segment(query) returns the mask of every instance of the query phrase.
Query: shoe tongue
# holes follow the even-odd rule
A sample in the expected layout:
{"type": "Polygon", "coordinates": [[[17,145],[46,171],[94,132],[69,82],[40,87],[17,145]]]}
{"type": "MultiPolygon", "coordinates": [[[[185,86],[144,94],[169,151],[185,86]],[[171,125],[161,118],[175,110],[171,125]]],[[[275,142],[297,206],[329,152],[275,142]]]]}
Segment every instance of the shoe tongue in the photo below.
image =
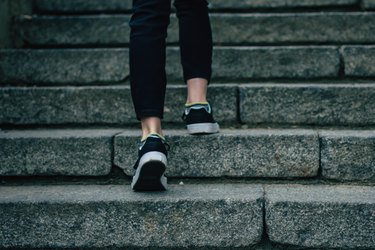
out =
{"type": "Polygon", "coordinates": [[[151,135],[147,136],[147,138],[151,137],[152,138],[156,138],[164,140],[164,137],[158,134],[149,134],[151,135]]]}
{"type": "Polygon", "coordinates": [[[147,139],[151,137],[151,138],[162,139],[160,140],[165,140],[165,138],[161,135],[156,133],[152,133],[150,134],[145,137],[141,139],[141,142],[145,142],[147,139]]]}
{"type": "Polygon", "coordinates": [[[158,134],[150,134],[144,138],[143,137],[138,145],[139,150],[143,149],[142,148],[145,144],[148,138],[159,139],[160,139],[164,142],[165,140],[166,139],[162,136],[158,134]]]}
{"type": "Polygon", "coordinates": [[[204,108],[209,114],[211,110],[210,107],[211,106],[207,103],[208,104],[203,104],[199,103],[198,104],[186,105],[185,108],[186,112],[184,113],[188,114],[192,109],[196,110],[204,108]]]}

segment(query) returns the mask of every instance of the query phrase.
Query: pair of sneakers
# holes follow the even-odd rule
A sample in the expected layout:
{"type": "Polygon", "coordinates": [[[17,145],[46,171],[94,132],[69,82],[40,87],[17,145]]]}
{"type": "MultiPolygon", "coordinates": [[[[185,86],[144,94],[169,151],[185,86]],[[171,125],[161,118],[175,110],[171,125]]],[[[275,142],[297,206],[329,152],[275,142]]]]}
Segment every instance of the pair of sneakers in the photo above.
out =
{"type": "MultiPolygon", "coordinates": [[[[167,179],[164,174],[166,169],[169,146],[164,137],[155,133],[156,134],[151,134],[141,141],[138,151],[138,159],[134,166],[135,172],[131,185],[131,188],[135,191],[163,191],[167,189],[167,179]]],[[[182,119],[185,121],[187,128],[189,134],[204,134],[219,133],[219,125],[214,119],[212,109],[209,103],[193,103],[195,104],[185,105],[185,110],[182,119]]]]}

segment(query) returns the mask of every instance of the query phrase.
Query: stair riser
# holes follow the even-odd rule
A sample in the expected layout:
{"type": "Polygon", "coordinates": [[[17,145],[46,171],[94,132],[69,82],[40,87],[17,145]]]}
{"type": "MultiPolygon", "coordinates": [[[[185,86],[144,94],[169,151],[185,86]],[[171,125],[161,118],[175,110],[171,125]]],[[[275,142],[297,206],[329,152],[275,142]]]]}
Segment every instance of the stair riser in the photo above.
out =
{"type": "Polygon", "coordinates": [[[320,133],[321,157],[322,176],[327,179],[344,180],[370,180],[375,181],[375,131],[324,131],[320,133]]]}
{"type": "MultiPolygon", "coordinates": [[[[169,154],[169,165],[166,174],[172,177],[182,176],[185,177],[221,177],[225,176],[238,177],[312,177],[317,175],[319,164],[319,150],[318,135],[312,131],[287,131],[289,130],[281,131],[255,130],[251,131],[236,132],[226,131],[220,135],[206,136],[200,136],[180,135],[175,132],[169,133],[168,138],[172,144],[172,148],[169,154]]],[[[131,176],[134,172],[132,167],[137,159],[137,152],[135,146],[139,140],[138,134],[130,137],[128,133],[124,133],[115,137],[115,164],[123,169],[125,173],[131,176]]]]}
{"type": "Polygon", "coordinates": [[[240,100],[239,103],[240,118],[242,122],[250,124],[293,124],[297,125],[302,124],[325,125],[350,125],[354,126],[369,125],[375,124],[375,89],[370,85],[346,85],[342,84],[322,85],[302,85],[288,84],[284,85],[276,84],[267,85],[263,84],[239,85],[240,100]]]}
{"type": "MultiPolygon", "coordinates": [[[[238,125],[240,121],[250,125],[264,124],[269,125],[318,125],[349,126],[375,126],[375,84],[253,84],[214,84],[210,85],[208,96],[214,110],[214,115],[218,122],[224,125],[238,125]]],[[[35,125],[56,125],[73,124],[88,125],[99,124],[104,125],[133,124],[137,122],[135,116],[129,86],[109,86],[107,87],[38,87],[34,88],[20,87],[8,87],[0,88],[0,124],[35,125]]],[[[183,124],[181,118],[186,97],[186,85],[172,86],[167,87],[164,122],[183,124]]]]}
{"type": "MultiPolygon", "coordinates": [[[[375,43],[375,35],[373,31],[375,27],[375,13],[314,13],[292,14],[212,14],[211,16],[214,44],[263,44],[298,43],[375,43]]],[[[47,45],[103,45],[128,44],[130,29],[129,25],[130,15],[100,15],[96,16],[67,16],[63,17],[49,16],[31,16],[20,17],[15,27],[21,38],[29,44],[42,46],[47,45]]],[[[179,41],[177,18],[172,15],[168,33],[167,42],[175,43],[179,41]]]]}
{"type": "Polygon", "coordinates": [[[373,234],[375,227],[375,192],[374,187],[349,186],[267,185],[263,187],[256,185],[174,185],[165,193],[155,193],[141,194],[130,191],[129,187],[119,186],[59,186],[1,187],[0,192],[0,230],[8,233],[0,235],[0,247],[49,248],[60,249],[64,248],[137,247],[171,248],[182,247],[190,248],[225,247],[249,247],[260,242],[264,232],[263,239],[269,239],[273,244],[298,247],[302,249],[372,249],[375,245],[373,234]],[[267,227],[263,232],[263,222],[267,227]]]}
{"type": "Polygon", "coordinates": [[[375,228],[375,190],[373,187],[339,186],[287,186],[275,185],[273,186],[266,186],[265,190],[266,194],[266,216],[265,216],[267,232],[271,241],[277,243],[298,246],[302,248],[335,249],[369,249],[375,247],[375,240],[374,236],[375,228]]]}
{"type": "Polygon", "coordinates": [[[0,247],[56,248],[133,247],[240,247],[253,245],[260,241],[263,227],[263,205],[262,190],[261,186],[237,187],[233,186],[228,188],[217,186],[210,188],[178,186],[166,193],[136,194],[131,192],[129,187],[119,186],[58,186],[42,192],[43,188],[31,187],[26,190],[14,188],[0,188],[0,231],[8,233],[0,235],[0,247]]]}
{"type": "Polygon", "coordinates": [[[359,77],[363,76],[370,77],[375,77],[375,46],[346,46],[342,48],[342,54],[345,66],[345,75],[352,77],[359,77]]]}
{"type": "MultiPolygon", "coordinates": [[[[284,8],[307,7],[343,7],[358,6],[358,0],[315,0],[299,1],[281,0],[277,1],[271,0],[245,0],[240,2],[223,0],[211,0],[210,3],[210,8],[214,10],[219,9],[223,9],[244,10],[254,8],[284,8]]],[[[68,12],[72,13],[77,12],[92,12],[113,11],[117,12],[122,11],[130,11],[132,0],[106,0],[108,1],[94,0],[89,1],[83,0],[68,1],[66,0],[36,0],[35,5],[36,9],[42,11],[63,12],[68,12]]],[[[364,0],[365,4],[364,6],[369,7],[373,6],[372,0],[364,0]]]]}
{"type": "Polygon", "coordinates": [[[0,169],[1,176],[33,176],[37,175],[58,176],[103,176],[109,174],[112,168],[113,142],[113,137],[120,131],[112,130],[58,130],[50,131],[43,130],[39,131],[31,131],[4,133],[0,133],[0,142],[1,146],[0,153],[1,164],[0,169]]]}
{"type": "MultiPolygon", "coordinates": [[[[37,88],[0,88],[0,123],[5,124],[15,124],[22,125],[31,124],[35,125],[52,124],[103,124],[107,125],[122,124],[132,124],[137,123],[131,98],[130,87],[126,86],[119,86],[115,87],[65,87],[47,88],[43,87],[37,88]]],[[[220,123],[237,124],[237,89],[236,85],[211,85],[209,91],[209,100],[213,107],[215,116],[220,123]]],[[[183,127],[181,118],[186,100],[186,85],[168,87],[164,109],[164,122],[180,123],[182,128],[183,127]]]]}
{"type": "MultiPolygon", "coordinates": [[[[126,80],[129,74],[128,61],[128,49],[51,49],[29,50],[0,50],[0,80],[1,84],[9,83],[24,84],[98,84],[120,82],[126,80]]],[[[295,47],[218,47],[214,49],[213,58],[213,80],[233,81],[257,78],[262,79],[284,78],[289,79],[313,79],[325,77],[334,78],[339,77],[340,61],[340,55],[337,47],[325,46],[316,47],[312,46],[304,47],[295,47]]],[[[168,48],[167,53],[167,65],[166,69],[169,81],[182,81],[182,71],[180,63],[180,53],[178,48],[168,48]]]]}
{"type": "MultiPolygon", "coordinates": [[[[323,131],[318,134],[311,130],[272,130],[256,129],[238,131],[224,130],[219,134],[207,136],[188,136],[185,131],[166,130],[165,133],[172,148],[169,153],[167,175],[171,177],[185,177],[204,178],[208,177],[275,178],[300,178],[313,177],[317,180],[322,179],[344,181],[375,181],[375,132],[370,130],[364,131],[323,131]],[[317,176],[320,168],[321,176],[317,176]]],[[[0,159],[2,163],[0,167],[0,175],[5,176],[63,175],[72,176],[101,176],[109,173],[113,165],[117,165],[124,170],[127,175],[132,176],[134,172],[132,168],[137,158],[137,148],[141,133],[137,130],[122,131],[118,130],[56,130],[39,130],[5,131],[0,134],[0,159]]]]}

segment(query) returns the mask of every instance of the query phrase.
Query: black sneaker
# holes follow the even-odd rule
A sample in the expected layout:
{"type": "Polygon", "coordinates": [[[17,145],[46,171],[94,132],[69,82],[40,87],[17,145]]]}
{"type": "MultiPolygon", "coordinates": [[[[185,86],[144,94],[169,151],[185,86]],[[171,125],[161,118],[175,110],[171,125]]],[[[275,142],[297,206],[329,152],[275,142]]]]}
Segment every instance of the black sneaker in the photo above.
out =
{"type": "Polygon", "coordinates": [[[213,118],[213,114],[211,106],[207,103],[198,103],[190,105],[185,105],[185,110],[182,119],[186,122],[187,128],[189,134],[204,134],[219,133],[219,126],[217,122],[213,118]]]}
{"type": "Polygon", "coordinates": [[[139,149],[139,156],[137,161],[134,166],[135,172],[131,185],[131,188],[135,191],[162,191],[167,189],[167,179],[164,175],[166,169],[167,163],[167,151],[169,150],[169,146],[161,136],[157,134],[150,134],[146,139],[141,142],[139,149]]]}

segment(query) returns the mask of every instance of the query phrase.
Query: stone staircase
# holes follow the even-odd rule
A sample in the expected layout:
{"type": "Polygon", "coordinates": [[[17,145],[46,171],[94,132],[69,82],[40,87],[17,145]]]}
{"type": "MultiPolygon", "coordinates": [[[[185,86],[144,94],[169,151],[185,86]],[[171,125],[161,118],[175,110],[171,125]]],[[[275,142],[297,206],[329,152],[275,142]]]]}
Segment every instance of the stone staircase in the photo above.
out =
{"type": "Polygon", "coordinates": [[[220,134],[205,136],[191,136],[186,133],[181,118],[186,92],[180,67],[176,18],[172,15],[168,38],[167,63],[168,85],[165,109],[165,132],[171,145],[168,170],[170,190],[162,193],[133,193],[129,187],[140,134],[130,97],[128,57],[128,22],[131,10],[131,0],[34,0],[33,13],[14,17],[13,30],[23,47],[0,49],[0,249],[268,249],[375,249],[375,0],[369,0],[212,0],[210,5],[214,41],[213,80],[209,90],[209,97],[222,130],[220,134]]]}

